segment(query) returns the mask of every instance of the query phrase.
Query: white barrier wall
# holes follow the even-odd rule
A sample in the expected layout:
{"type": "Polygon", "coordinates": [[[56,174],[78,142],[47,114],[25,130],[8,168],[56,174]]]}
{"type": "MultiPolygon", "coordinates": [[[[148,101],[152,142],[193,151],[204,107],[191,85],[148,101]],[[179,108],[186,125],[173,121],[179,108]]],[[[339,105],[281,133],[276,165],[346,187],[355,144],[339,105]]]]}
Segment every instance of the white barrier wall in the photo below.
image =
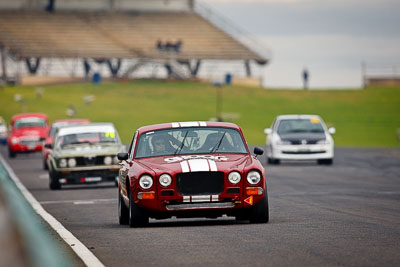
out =
{"type": "Polygon", "coordinates": [[[48,4],[48,0],[0,0],[0,9],[15,9],[20,10],[31,9],[35,9],[44,10],[45,8],[48,4]]]}
{"type": "MultiPolygon", "coordinates": [[[[185,12],[192,11],[194,3],[194,0],[54,0],[54,5],[56,10],[89,10],[98,11],[105,10],[142,11],[185,12]]],[[[44,10],[48,4],[50,0],[0,0],[0,9],[23,9],[44,10]]]]}

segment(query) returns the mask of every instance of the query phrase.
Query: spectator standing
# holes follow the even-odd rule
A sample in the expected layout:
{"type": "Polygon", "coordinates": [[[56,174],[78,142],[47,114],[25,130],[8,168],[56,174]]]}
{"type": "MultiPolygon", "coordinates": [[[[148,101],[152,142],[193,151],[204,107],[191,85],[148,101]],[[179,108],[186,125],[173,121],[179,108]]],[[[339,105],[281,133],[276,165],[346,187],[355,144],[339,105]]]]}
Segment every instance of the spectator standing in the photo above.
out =
{"type": "Polygon", "coordinates": [[[303,84],[304,90],[307,90],[308,89],[309,73],[306,67],[305,69],[304,67],[302,75],[303,77],[303,84]]]}

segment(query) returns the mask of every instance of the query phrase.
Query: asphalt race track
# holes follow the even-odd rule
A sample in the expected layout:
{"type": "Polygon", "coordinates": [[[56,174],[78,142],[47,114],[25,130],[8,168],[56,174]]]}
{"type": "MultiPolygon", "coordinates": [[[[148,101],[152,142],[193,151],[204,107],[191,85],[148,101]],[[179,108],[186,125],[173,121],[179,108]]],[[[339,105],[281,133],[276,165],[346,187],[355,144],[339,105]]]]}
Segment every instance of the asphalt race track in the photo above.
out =
{"type": "MultiPolygon", "coordinates": [[[[112,185],[66,186],[60,191],[49,191],[47,172],[42,169],[41,154],[18,155],[16,159],[8,159],[5,146],[1,146],[1,153],[27,188],[42,205],[49,212],[91,250],[105,266],[235,266],[400,266],[400,149],[337,148],[333,166],[321,166],[314,162],[294,163],[284,162],[278,166],[266,165],[270,208],[270,224],[249,224],[245,222],[236,222],[233,218],[205,219],[174,219],[159,221],[152,220],[149,227],[136,229],[118,225],[117,213],[117,188],[112,185]]],[[[265,164],[265,158],[260,158],[265,164]]]]}

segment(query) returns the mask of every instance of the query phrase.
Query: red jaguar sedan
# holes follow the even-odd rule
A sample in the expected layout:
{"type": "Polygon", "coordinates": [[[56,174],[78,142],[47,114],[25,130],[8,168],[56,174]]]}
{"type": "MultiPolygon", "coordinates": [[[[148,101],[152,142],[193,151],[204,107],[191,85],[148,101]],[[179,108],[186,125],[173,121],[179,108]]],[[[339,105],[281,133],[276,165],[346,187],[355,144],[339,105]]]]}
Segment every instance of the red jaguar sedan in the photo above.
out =
{"type": "Polygon", "coordinates": [[[153,125],[141,127],[134,134],[128,153],[119,153],[117,158],[121,161],[118,182],[119,193],[118,210],[120,224],[128,224],[132,227],[143,226],[149,222],[149,218],[164,219],[172,217],[199,217],[216,218],[224,215],[233,216],[240,220],[248,220],[255,223],[266,223],[269,219],[269,211],[265,170],[256,156],[263,154],[263,149],[255,147],[253,156],[250,152],[241,130],[236,124],[217,122],[179,122],[153,125]]]}

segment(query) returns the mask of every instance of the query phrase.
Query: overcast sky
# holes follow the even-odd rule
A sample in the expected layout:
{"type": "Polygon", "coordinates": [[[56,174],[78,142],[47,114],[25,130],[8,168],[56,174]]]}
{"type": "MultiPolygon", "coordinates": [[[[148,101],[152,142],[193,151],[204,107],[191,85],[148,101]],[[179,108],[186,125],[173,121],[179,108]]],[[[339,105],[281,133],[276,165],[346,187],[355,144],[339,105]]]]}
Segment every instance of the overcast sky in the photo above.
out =
{"type": "Polygon", "coordinates": [[[269,0],[198,0],[199,3],[204,3],[218,13],[232,21],[238,26],[250,33],[272,50],[272,63],[265,68],[266,84],[270,86],[285,86],[296,87],[301,85],[301,69],[306,66],[311,74],[310,84],[314,87],[361,87],[361,61],[377,65],[385,65],[397,64],[400,68],[400,0],[394,0],[269,0]]]}

